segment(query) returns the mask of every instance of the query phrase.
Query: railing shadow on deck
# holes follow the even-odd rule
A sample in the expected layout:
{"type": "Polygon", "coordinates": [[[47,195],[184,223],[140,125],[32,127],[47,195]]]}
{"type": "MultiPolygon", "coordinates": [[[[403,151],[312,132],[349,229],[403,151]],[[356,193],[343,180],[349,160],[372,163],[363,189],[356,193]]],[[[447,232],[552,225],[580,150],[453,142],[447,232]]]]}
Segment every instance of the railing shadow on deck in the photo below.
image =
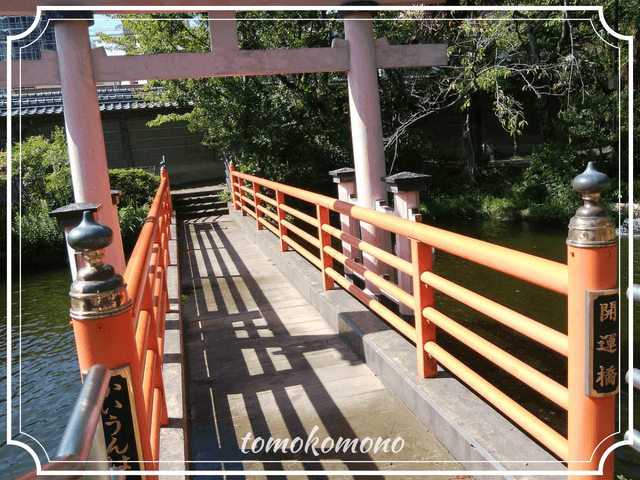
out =
{"type": "MultiPolygon", "coordinates": [[[[324,468],[317,457],[303,448],[296,454],[283,455],[282,450],[275,454],[251,453],[250,448],[255,437],[307,440],[309,433],[298,413],[292,397],[308,397],[308,408],[314,410],[319,420],[317,437],[322,441],[327,436],[332,438],[357,439],[358,435],[351,427],[332,395],[324,386],[307,358],[308,354],[325,350],[330,342],[341,342],[336,334],[294,335],[295,326],[284,322],[246,266],[238,252],[218,224],[190,224],[200,245],[196,245],[184,225],[178,232],[188,249],[189,261],[184,263],[194,281],[194,300],[183,305],[183,315],[185,319],[195,314],[189,322],[185,322],[185,343],[202,342],[203,348],[188,356],[186,367],[190,373],[191,427],[193,470],[241,470],[261,462],[265,470],[283,470],[287,460],[294,460],[306,470],[320,473],[324,468]],[[250,453],[244,453],[238,448],[243,439],[238,436],[237,412],[244,409],[248,417],[247,431],[252,431],[253,435],[246,445],[250,453]],[[272,381],[253,382],[250,386],[240,383],[245,375],[261,375],[274,375],[272,381]],[[209,243],[217,265],[206,255],[197,258],[196,249],[209,243]],[[283,430],[271,431],[279,415],[283,430]],[[233,277],[235,281],[227,282],[225,278],[233,277]],[[226,345],[219,351],[221,340],[226,345]],[[291,374],[296,368],[301,372],[291,374]]],[[[341,453],[340,459],[351,470],[378,470],[369,454],[358,453],[341,453]]],[[[337,351],[341,361],[364,366],[363,362],[345,347],[344,351],[337,351]]]]}

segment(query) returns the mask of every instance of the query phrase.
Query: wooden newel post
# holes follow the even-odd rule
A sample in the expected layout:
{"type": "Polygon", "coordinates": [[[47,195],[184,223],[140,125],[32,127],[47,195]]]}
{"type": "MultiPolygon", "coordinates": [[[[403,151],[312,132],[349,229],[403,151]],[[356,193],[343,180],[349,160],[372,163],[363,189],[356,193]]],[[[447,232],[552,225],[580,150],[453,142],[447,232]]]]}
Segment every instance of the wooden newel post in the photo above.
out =
{"type": "Polygon", "coordinates": [[[132,302],[128,295],[124,279],[109,265],[103,263],[103,249],[111,243],[113,234],[111,229],[94,221],[92,212],[86,211],[80,224],[68,234],[68,244],[83,255],[87,265],[78,271],[77,278],[70,287],[71,307],[70,311],[81,372],[86,373],[93,365],[102,364],[111,370],[110,383],[102,412],[102,416],[107,452],[111,465],[126,470],[154,469],[153,457],[149,434],[149,420],[146,414],[142,382],[142,375],[136,347],[132,313],[132,302]]]}
{"type": "MultiPolygon", "coordinates": [[[[236,184],[236,179],[233,174],[237,171],[234,163],[232,160],[229,165],[229,168],[231,184],[232,202],[234,210],[239,210],[240,208],[238,203],[240,194],[239,190],[236,184]]],[[[239,184],[239,179],[238,182],[239,184]]]]}
{"type": "Polygon", "coordinates": [[[423,378],[433,377],[437,376],[437,362],[425,351],[424,347],[427,342],[435,342],[436,338],[436,332],[435,325],[431,323],[424,317],[423,312],[425,308],[433,308],[434,304],[434,299],[433,288],[429,288],[425,283],[421,281],[420,276],[424,271],[432,271],[432,252],[431,247],[417,240],[411,239],[411,256],[413,268],[413,294],[415,302],[415,308],[414,312],[416,335],[417,363],[418,374],[423,378]]]}
{"type": "Polygon", "coordinates": [[[619,367],[620,330],[619,325],[619,293],[617,285],[617,240],[614,226],[598,203],[600,193],[609,186],[609,178],[595,169],[591,161],[586,170],[574,179],[573,186],[583,197],[585,204],[579,208],[569,224],[568,244],[568,333],[569,343],[568,376],[569,405],[568,414],[568,461],[569,471],[590,471],[595,473],[571,477],[582,480],[611,480],[613,476],[613,453],[610,452],[604,464],[602,476],[597,474],[603,454],[614,443],[615,419],[615,396],[618,391],[620,374],[619,367]]]}
{"type": "Polygon", "coordinates": [[[329,213],[328,208],[318,205],[316,206],[318,223],[318,235],[320,242],[320,248],[319,255],[322,265],[322,270],[323,288],[326,290],[332,290],[335,286],[334,281],[326,272],[326,268],[333,268],[333,258],[328,253],[324,251],[324,247],[331,247],[331,235],[323,230],[322,226],[330,224],[329,213]]]}

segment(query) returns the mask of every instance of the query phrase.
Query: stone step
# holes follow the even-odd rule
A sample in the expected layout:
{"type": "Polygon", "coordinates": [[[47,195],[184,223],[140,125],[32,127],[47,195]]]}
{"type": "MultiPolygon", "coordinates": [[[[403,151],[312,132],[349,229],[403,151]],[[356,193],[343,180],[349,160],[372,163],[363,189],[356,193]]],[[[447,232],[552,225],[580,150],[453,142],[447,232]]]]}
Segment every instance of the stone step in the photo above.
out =
{"type": "Polygon", "coordinates": [[[182,189],[172,192],[172,198],[177,217],[181,219],[189,219],[220,216],[228,213],[227,203],[218,198],[225,188],[224,185],[203,187],[182,189]]]}

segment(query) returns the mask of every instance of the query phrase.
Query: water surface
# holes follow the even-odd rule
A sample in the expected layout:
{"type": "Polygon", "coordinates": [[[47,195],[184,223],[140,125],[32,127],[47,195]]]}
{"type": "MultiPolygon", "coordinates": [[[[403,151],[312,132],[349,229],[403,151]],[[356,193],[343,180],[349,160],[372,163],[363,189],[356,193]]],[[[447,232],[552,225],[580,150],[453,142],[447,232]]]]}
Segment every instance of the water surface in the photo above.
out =
{"type": "MultiPolygon", "coordinates": [[[[80,375],[72,329],[69,324],[69,300],[68,293],[71,280],[68,269],[22,276],[22,289],[19,288],[18,278],[14,278],[11,301],[12,313],[12,430],[13,438],[28,445],[44,463],[48,455],[53,458],[61,436],[81,387],[80,375]]],[[[35,467],[32,457],[24,448],[6,445],[6,433],[0,444],[0,468],[2,478],[12,478],[35,467]]],[[[3,347],[0,371],[0,422],[4,427],[7,423],[7,363],[7,350],[3,347]]],[[[0,326],[2,337],[6,339],[7,324],[3,322],[0,326]]],[[[3,309],[6,313],[6,294],[1,299],[3,309]]]]}

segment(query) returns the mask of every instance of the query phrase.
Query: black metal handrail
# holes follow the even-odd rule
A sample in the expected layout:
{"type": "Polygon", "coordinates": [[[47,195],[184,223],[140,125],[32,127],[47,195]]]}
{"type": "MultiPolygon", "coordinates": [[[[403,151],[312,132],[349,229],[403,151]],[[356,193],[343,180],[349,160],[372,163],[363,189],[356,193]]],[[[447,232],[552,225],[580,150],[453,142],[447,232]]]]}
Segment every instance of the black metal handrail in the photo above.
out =
{"type": "MultiPolygon", "coordinates": [[[[640,432],[634,428],[630,428],[625,434],[624,439],[628,441],[632,441],[631,447],[640,452],[640,432]]],[[[628,371],[625,377],[627,383],[633,384],[633,387],[640,390],[640,370],[636,368],[632,370],[628,371]]],[[[634,303],[640,303],[640,285],[635,284],[627,290],[627,297],[632,299],[634,303]]]]}
{"type": "MultiPolygon", "coordinates": [[[[42,466],[41,471],[78,471],[78,474],[56,476],[57,479],[81,479],[87,466],[87,461],[98,427],[101,423],[101,417],[100,413],[109,383],[110,375],[110,370],[102,365],[94,365],[87,373],[84,383],[71,415],[54,459],[42,466]]],[[[16,480],[29,480],[37,478],[39,471],[35,469],[15,479],[16,480]]],[[[103,442],[102,448],[106,459],[106,449],[103,442]]],[[[118,478],[115,473],[110,478],[118,478]]]]}

